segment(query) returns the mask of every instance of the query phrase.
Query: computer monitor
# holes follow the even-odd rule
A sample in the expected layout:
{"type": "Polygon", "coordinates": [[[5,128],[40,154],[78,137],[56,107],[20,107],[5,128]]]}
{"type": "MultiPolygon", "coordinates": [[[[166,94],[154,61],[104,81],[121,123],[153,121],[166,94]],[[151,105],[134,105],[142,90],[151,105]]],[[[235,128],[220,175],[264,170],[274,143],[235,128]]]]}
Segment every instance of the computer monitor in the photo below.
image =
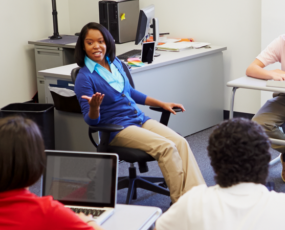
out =
{"type": "MultiPolygon", "coordinates": [[[[158,23],[158,19],[154,17],[154,5],[150,5],[150,6],[144,8],[140,10],[138,23],[136,35],[135,44],[138,45],[142,43],[149,34],[149,31],[151,27],[153,30],[153,39],[155,42],[155,47],[157,46],[159,35],[158,23]]],[[[133,57],[137,57],[141,55],[141,50],[134,49],[118,56],[118,58],[122,60],[127,61],[127,59],[133,57]]],[[[154,53],[155,58],[161,55],[158,53],[154,53]]]]}
{"type": "Polygon", "coordinates": [[[141,44],[148,35],[149,33],[150,28],[153,28],[153,37],[156,44],[157,45],[159,35],[158,26],[158,19],[156,18],[154,18],[155,10],[154,5],[150,5],[150,6],[144,8],[140,10],[138,24],[135,42],[136,45],[141,44]]]}

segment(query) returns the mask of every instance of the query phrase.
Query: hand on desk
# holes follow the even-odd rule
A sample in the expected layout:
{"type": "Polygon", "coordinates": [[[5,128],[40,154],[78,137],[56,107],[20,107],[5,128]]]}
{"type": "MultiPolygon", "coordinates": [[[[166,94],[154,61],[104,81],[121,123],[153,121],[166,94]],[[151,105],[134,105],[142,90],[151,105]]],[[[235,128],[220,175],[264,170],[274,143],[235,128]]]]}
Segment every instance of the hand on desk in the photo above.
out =
{"type": "Polygon", "coordinates": [[[246,70],[246,74],[247,76],[256,78],[261,79],[279,81],[284,81],[285,79],[285,71],[283,71],[279,69],[272,70],[268,70],[264,69],[265,66],[259,59],[255,59],[246,70]]]}
{"type": "Polygon", "coordinates": [[[95,221],[91,221],[93,218],[91,214],[87,216],[83,213],[82,212],[78,214],[77,214],[80,219],[84,222],[91,226],[96,230],[104,230],[103,228],[98,225],[95,221]]]}
{"type": "Polygon", "coordinates": [[[271,76],[274,81],[284,81],[285,79],[285,71],[283,71],[279,69],[274,69],[276,70],[269,70],[271,76]]]}

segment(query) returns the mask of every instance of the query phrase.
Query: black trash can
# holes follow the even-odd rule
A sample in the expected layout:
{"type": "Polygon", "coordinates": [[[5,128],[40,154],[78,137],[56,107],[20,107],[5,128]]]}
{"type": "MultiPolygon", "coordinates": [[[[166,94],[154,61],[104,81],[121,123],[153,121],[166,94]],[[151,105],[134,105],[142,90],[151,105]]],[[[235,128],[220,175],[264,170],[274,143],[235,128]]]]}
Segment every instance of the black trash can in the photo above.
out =
{"type": "Polygon", "coordinates": [[[8,105],[4,107],[0,110],[0,117],[4,117],[12,115],[19,115],[32,120],[38,125],[42,133],[45,145],[45,149],[49,149],[53,150],[55,149],[55,145],[54,122],[54,105],[52,104],[48,104],[26,103],[14,103],[8,105]]]}

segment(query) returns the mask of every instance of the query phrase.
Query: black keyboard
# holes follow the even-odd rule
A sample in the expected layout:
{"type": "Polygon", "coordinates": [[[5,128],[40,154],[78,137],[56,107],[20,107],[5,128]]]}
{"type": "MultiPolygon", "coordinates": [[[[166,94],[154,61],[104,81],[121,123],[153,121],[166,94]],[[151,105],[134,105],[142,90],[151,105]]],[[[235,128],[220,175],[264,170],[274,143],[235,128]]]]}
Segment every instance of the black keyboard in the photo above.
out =
{"type": "Polygon", "coordinates": [[[137,50],[135,49],[136,50],[132,50],[122,54],[116,57],[120,58],[119,59],[127,61],[128,57],[129,58],[139,57],[141,54],[141,50],[137,50]]]}
{"type": "Polygon", "coordinates": [[[70,209],[76,213],[80,213],[81,212],[85,214],[85,215],[89,215],[90,214],[94,216],[100,216],[104,211],[105,213],[105,210],[95,209],[90,209],[76,208],[72,208],[70,209]]]}

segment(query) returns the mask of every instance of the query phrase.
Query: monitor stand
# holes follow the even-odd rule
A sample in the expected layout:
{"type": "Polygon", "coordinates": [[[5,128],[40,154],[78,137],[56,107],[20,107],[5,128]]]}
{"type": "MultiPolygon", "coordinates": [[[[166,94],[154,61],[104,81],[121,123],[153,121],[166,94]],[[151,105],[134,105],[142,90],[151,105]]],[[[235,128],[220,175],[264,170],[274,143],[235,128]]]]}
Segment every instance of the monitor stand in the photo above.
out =
{"type": "Polygon", "coordinates": [[[154,57],[158,57],[162,55],[159,53],[154,52],[154,57]]]}
{"type": "MultiPolygon", "coordinates": [[[[158,18],[153,18],[152,21],[152,25],[150,26],[153,30],[153,40],[155,43],[155,50],[156,48],[158,43],[159,37],[159,25],[158,18]]],[[[158,57],[162,54],[160,54],[156,52],[154,52],[154,57],[158,57]]]]}

